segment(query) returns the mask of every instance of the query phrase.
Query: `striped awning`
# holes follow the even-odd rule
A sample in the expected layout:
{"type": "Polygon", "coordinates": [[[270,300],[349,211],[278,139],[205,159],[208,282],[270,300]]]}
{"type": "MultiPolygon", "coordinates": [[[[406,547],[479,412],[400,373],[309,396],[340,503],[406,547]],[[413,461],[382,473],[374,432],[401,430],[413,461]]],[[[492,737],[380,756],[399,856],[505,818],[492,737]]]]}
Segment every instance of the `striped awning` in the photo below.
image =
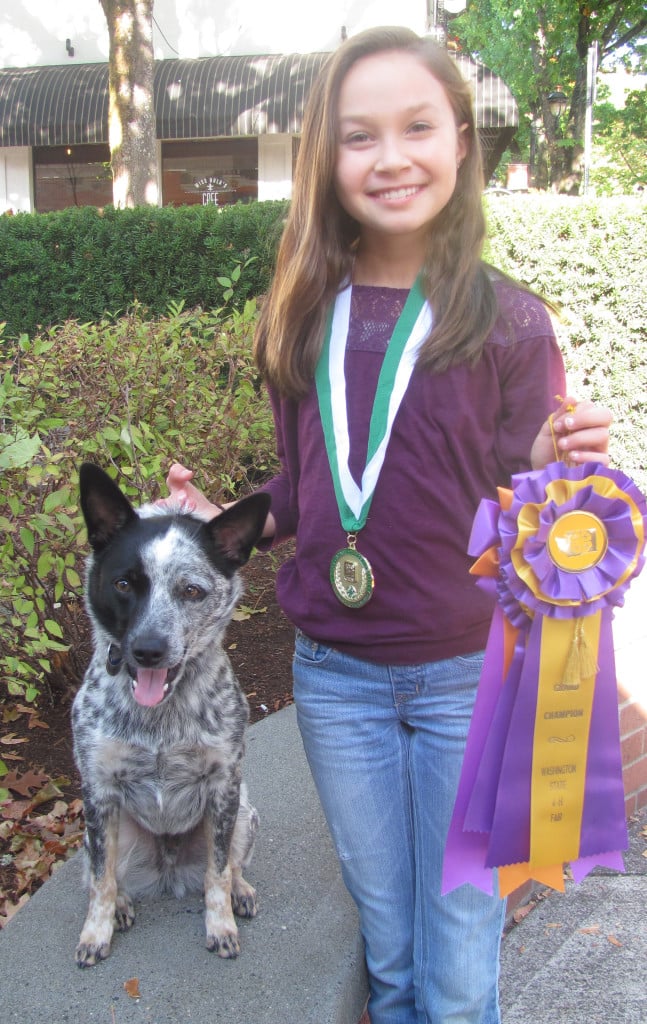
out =
{"type": "MultiPolygon", "coordinates": [[[[158,139],[189,139],[257,135],[269,133],[300,133],[303,109],[312,83],[329,54],[220,56],[193,60],[170,59],[155,63],[154,84],[158,139]]],[[[0,70],[0,146],[49,146],[108,142],[108,64],[72,64],[0,70]]],[[[456,56],[464,76],[472,81],[479,129],[508,129],[507,135],[513,134],[518,122],[517,106],[507,86],[492,72],[463,55],[456,56]]]]}

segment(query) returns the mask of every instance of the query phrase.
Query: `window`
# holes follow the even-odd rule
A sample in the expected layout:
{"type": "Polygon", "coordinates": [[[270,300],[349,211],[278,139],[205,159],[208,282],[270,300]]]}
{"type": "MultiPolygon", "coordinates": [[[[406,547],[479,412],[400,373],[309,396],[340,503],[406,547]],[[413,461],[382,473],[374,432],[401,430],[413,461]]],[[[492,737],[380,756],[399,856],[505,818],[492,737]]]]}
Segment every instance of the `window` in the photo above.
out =
{"type": "Polygon", "coordinates": [[[102,207],[112,203],[112,177],[109,166],[110,154],[108,144],[50,147],[34,147],[33,155],[34,165],[35,209],[39,212],[50,212],[74,206],[91,206],[102,207]]]}
{"type": "MultiPolygon", "coordinates": [[[[162,142],[162,205],[210,204],[222,205],[258,198],[258,142],[256,137],[207,140],[162,142]]],[[[39,212],[49,212],[73,206],[92,206],[101,207],[111,204],[113,200],[109,145],[82,145],[34,148],[35,209],[39,212]]]]}
{"type": "Polygon", "coordinates": [[[246,202],[258,198],[258,143],[256,137],[194,141],[162,142],[162,200],[164,205],[207,204],[225,205],[241,201],[246,202]]]}

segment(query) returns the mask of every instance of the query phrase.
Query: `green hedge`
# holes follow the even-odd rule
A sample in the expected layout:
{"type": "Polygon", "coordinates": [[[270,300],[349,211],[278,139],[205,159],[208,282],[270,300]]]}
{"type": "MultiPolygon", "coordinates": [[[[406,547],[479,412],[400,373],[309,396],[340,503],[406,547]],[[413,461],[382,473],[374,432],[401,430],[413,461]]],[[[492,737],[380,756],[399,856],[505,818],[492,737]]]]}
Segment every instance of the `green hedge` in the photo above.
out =
{"type": "Polygon", "coordinates": [[[135,299],[156,316],[164,314],[170,302],[183,301],[186,307],[212,308],[222,302],[222,291],[216,277],[229,275],[237,263],[253,260],[237,292],[239,299],[260,294],[266,289],[287,204],[280,202],[239,204],[221,209],[212,206],[142,207],[130,210],[74,208],[51,214],[22,214],[0,217],[0,321],[6,322],[5,337],[12,338],[73,319],[86,322],[125,312],[135,299]]]}
{"type": "Polygon", "coordinates": [[[170,461],[181,458],[196,471],[198,484],[217,501],[248,493],[277,469],[272,414],[252,359],[252,337],[256,314],[255,300],[247,300],[242,308],[215,312],[175,310],[156,320],[144,319],[138,306],[120,319],[82,325],[72,320],[33,339],[21,337],[0,360],[0,704],[6,694],[33,699],[47,682],[53,688],[77,687],[89,654],[88,625],[81,608],[82,574],[88,546],[78,504],[78,467],[85,458],[109,469],[137,504],[159,497],[170,461]]]}
{"type": "Polygon", "coordinates": [[[488,198],[489,260],[558,304],[562,313],[555,326],[565,360],[571,392],[607,405],[613,410],[612,453],[615,461],[647,491],[647,203],[644,198],[624,197],[586,200],[546,195],[488,198]]]}

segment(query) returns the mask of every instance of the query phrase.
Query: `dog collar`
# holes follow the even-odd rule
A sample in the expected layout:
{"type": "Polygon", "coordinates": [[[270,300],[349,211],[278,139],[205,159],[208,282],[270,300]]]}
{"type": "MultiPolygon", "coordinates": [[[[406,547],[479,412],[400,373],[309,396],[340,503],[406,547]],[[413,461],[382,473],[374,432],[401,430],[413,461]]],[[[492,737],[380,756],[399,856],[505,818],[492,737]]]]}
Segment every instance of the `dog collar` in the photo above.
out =
{"type": "Polygon", "coordinates": [[[111,677],[119,673],[122,661],[122,656],[120,647],[118,645],[111,643],[108,649],[108,653],[106,663],[106,670],[111,677]]]}

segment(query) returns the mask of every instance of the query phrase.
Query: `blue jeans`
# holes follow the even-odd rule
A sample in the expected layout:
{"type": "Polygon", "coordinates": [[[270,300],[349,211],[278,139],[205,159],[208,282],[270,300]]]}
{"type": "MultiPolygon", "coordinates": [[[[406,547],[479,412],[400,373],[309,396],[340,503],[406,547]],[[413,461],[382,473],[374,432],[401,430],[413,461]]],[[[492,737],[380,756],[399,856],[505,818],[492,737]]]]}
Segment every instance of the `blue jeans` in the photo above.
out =
{"type": "Polygon", "coordinates": [[[377,665],[354,658],[309,639],[298,630],[294,658],[294,696],[303,744],[341,864],[344,881],[358,908],[370,982],[369,1014],[372,1024],[500,1024],[498,1001],[499,949],[505,903],[466,884],[447,895],[441,896],[442,861],[482,659],[481,653],[423,665],[401,667],[377,665]]]}

